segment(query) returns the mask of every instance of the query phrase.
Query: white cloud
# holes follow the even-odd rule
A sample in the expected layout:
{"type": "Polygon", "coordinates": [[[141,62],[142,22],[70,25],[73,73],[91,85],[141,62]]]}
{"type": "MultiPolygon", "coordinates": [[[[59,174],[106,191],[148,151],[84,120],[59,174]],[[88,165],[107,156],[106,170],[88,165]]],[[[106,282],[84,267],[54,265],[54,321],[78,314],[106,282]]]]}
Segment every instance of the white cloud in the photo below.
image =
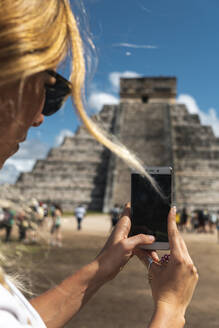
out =
{"type": "Polygon", "coordinates": [[[55,141],[55,146],[57,146],[61,145],[64,140],[65,137],[71,137],[75,134],[72,131],[65,129],[63,130],[62,130],[56,138],[55,141]]]}
{"type": "Polygon", "coordinates": [[[185,104],[188,110],[191,114],[198,114],[200,110],[194,98],[191,96],[187,94],[182,94],[178,96],[177,101],[178,103],[185,104]]]}
{"type": "Polygon", "coordinates": [[[31,171],[36,161],[36,159],[15,159],[11,158],[7,160],[7,165],[13,165],[16,169],[17,171],[22,172],[27,172],[31,171]]]}
{"type": "Polygon", "coordinates": [[[187,94],[182,94],[177,98],[177,102],[180,103],[185,104],[188,110],[191,114],[198,114],[200,118],[202,124],[212,126],[214,132],[217,137],[219,137],[219,118],[215,109],[214,108],[210,108],[207,112],[205,112],[199,108],[198,104],[197,104],[195,99],[191,96],[187,94]]]}
{"type": "Polygon", "coordinates": [[[124,47],[128,48],[141,49],[157,49],[158,47],[154,45],[145,45],[147,44],[142,45],[127,43],[117,43],[112,45],[114,46],[112,47],[124,47]]]}
{"type": "Polygon", "coordinates": [[[201,121],[204,125],[208,125],[212,126],[214,132],[217,137],[219,137],[219,118],[215,109],[214,108],[210,108],[207,113],[200,111],[200,115],[201,121]]]}
{"type": "Polygon", "coordinates": [[[136,72],[132,71],[125,71],[123,72],[114,72],[110,73],[108,78],[110,83],[110,84],[106,92],[101,91],[96,87],[98,86],[93,86],[93,90],[90,95],[88,101],[88,105],[90,109],[91,109],[90,114],[95,114],[99,112],[105,104],[110,105],[110,104],[115,105],[119,103],[119,101],[118,96],[114,93],[118,93],[120,84],[120,78],[134,78],[142,76],[136,72]]]}
{"type": "Polygon", "coordinates": [[[11,184],[15,183],[20,173],[21,172],[16,169],[15,165],[11,164],[5,164],[3,168],[0,171],[0,184],[4,184],[7,183],[11,184]]]}
{"type": "Polygon", "coordinates": [[[13,156],[7,160],[3,168],[0,172],[0,184],[5,183],[14,183],[21,172],[27,172],[31,171],[37,159],[44,158],[46,155],[48,151],[48,145],[45,144],[38,140],[32,139],[33,140],[28,140],[21,144],[20,147],[19,151],[13,156]]]}
{"type": "Polygon", "coordinates": [[[142,76],[138,73],[133,71],[126,71],[122,72],[114,72],[110,73],[109,78],[109,80],[113,88],[113,91],[118,92],[120,84],[120,78],[136,78],[142,76]]]}
{"type": "Polygon", "coordinates": [[[118,104],[119,101],[118,98],[113,95],[109,93],[101,92],[96,91],[91,94],[88,100],[88,104],[89,106],[95,113],[100,111],[105,104],[118,104]]]}
{"type": "Polygon", "coordinates": [[[21,144],[20,143],[20,147],[19,151],[10,159],[28,159],[26,160],[33,159],[44,158],[48,151],[48,145],[44,143],[39,140],[35,139],[30,139],[32,140],[28,140],[21,144]]]}

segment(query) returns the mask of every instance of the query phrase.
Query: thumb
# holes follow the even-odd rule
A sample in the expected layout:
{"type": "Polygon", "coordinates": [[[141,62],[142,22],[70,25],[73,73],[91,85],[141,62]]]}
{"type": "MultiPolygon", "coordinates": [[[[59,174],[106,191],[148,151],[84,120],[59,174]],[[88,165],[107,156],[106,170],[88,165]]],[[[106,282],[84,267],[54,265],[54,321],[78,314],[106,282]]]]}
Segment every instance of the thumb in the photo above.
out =
{"type": "Polygon", "coordinates": [[[151,244],[155,241],[155,237],[151,235],[139,234],[137,235],[136,235],[127,239],[126,238],[127,248],[130,250],[134,250],[135,247],[142,245],[142,246],[144,245],[151,244]]]}
{"type": "Polygon", "coordinates": [[[122,215],[120,219],[116,225],[114,231],[113,231],[111,240],[114,244],[115,243],[128,237],[129,232],[131,227],[130,212],[130,203],[126,204],[126,205],[122,215]]]}

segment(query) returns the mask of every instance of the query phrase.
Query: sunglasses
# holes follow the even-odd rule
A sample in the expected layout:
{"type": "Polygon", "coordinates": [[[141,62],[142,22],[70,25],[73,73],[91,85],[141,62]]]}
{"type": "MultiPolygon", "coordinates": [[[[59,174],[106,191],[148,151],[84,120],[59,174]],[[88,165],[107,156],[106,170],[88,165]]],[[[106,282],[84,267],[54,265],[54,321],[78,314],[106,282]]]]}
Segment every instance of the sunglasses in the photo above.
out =
{"type": "Polygon", "coordinates": [[[71,83],[62,76],[54,71],[52,70],[47,70],[46,72],[56,79],[56,81],[54,85],[45,85],[46,91],[46,97],[44,107],[42,111],[42,114],[46,116],[50,116],[57,112],[60,109],[71,93],[72,88],[71,87],[71,83]]]}

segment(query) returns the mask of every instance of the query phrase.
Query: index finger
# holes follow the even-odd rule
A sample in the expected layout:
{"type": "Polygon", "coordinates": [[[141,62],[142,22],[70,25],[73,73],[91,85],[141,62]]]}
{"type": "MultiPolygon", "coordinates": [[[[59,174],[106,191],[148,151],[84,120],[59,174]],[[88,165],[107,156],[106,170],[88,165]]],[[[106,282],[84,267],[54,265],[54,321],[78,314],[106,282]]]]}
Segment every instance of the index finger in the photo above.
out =
{"type": "Polygon", "coordinates": [[[168,217],[168,236],[170,248],[171,252],[173,250],[178,250],[180,249],[180,245],[179,238],[178,239],[179,234],[176,223],[176,207],[172,207],[170,210],[168,217]]]}
{"type": "Polygon", "coordinates": [[[168,235],[170,248],[171,254],[174,250],[175,255],[189,256],[187,248],[178,230],[176,222],[176,208],[174,207],[172,207],[169,213],[168,218],[168,235]]]}

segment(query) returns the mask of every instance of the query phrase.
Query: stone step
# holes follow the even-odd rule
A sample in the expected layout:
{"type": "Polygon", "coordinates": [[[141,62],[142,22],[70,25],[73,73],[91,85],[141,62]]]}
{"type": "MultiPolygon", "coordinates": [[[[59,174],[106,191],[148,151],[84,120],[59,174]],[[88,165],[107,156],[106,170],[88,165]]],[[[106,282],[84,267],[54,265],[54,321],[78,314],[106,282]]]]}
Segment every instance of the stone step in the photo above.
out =
{"type": "Polygon", "coordinates": [[[39,191],[34,189],[32,190],[28,190],[30,198],[35,198],[41,201],[48,203],[54,203],[61,204],[63,209],[66,211],[73,211],[75,207],[81,204],[85,205],[89,210],[93,210],[100,211],[103,205],[103,202],[102,197],[98,197],[94,196],[95,197],[89,197],[85,198],[83,194],[78,197],[76,197],[70,194],[69,197],[65,197],[63,200],[62,194],[50,194],[43,197],[41,196],[43,195],[42,190],[39,191]]]}
{"type": "Polygon", "coordinates": [[[104,148],[93,149],[88,147],[89,148],[79,148],[79,146],[71,149],[56,148],[53,148],[48,155],[48,158],[52,159],[53,158],[57,157],[61,160],[63,159],[63,155],[65,157],[71,157],[76,158],[80,156],[86,156],[86,158],[96,157],[100,157],[102,154],[104,150],[104,148]]]}
{"type": "Polygon", "coordinates": [[[197,157],[197,159],[190,159],[188,162],[187,158],[183,158],[180,160],[175,160],[174,166],[174,170],[179,171],[177,170],[185,171],[189,169],[189,170],[193,170],[193,172],[197,172],[197,171],[208,174],[209,172],[213,172],[218,171],[219,173],[219,161],[217,160],[204,159],[200,161],[197,157]]]}
{"type": "Polygon", "coordinates": [[[101,148],[102,145],[98,142],[97,143],[96,139],[89,135],[86,136],[86,139],[85,137],[81,139],[81,138],[76,135],[77,136],[71,137],[66,137],[62,145],[56,148],[66,149],[70,148],[70,149],[74,148],[74,146],[82,145],[82,146],[86,145],[87,146],[91,145],[96,149],[101,148]]]}
{"type": "Polygon", "coordinates": [[[92,137],[86,136],[82,136],[84,137],[75,137],[75,138],[72,142],[72,143],[63,144],[60,148],[63,149],[74,149],[77,147],[79,147],[81,149],[93,149],[95,150],[102,149],[104,146],[94,138],[92,137]]]}
{"type": "MultiPolygon", "coordinates": [[[[37,191],[41,190],[42,191],[44,196],[52,194],[51,193],[51,192],[55,194],[56,193],[71,193],[72,195],[79,196],[83,194],[85,198],[90,197],[91,194],[97,196],[102,197],[103,195],[104,186],[99,185],[98,188],[94,188],[94,190],[91,185],[89,188],[85,186],[84,188],[83,186],[79,187],[75,186],[68,182],[69,183],[64,183],[60,186],[56,186],[38,182],[38,186],[37,191]]],[[[30,190],[35,190],[37,189],[33,188],[33,184],[29,183],[31,184],[23,184],[22,187],[23,188],[29,193],[30,190]]]]}
{"type": "Polygon", "coordinates": [[[102,199],[103,197],[103,190],[95,190],[91,192],[90,190],[75,190],[75,188],[54,188],[50,188],[48,187],[45,191],[45,188],[39,186],[37,189],[32,186],[26,186],[21,188],[21,193],[23,189],[24,190],[31,196],[29,197],[35,197],[40,200],[42,201],[42,199],[47,200],[45,199],[50,199],[54,201],[59,198],[59,199],[64,200],[66,201],[70,200],[79,202],[80,200],[89,202],[94,198],[98,199],[102,199]],[[65,198],[63,199],[63,193],[65,193],[65,198]]]}
{"type": "MultiPolygon", "coordinates": [[[[43,176],[39,173],[30,174],[28,173],[24,173],[23,175],[22,173],[22,178],[19,180],[22,180],[22,185],[26,185],[24,186],[30,185],[30,187],[33,183],[37,183],[37,186],[55,186],[55,187],[60,185],[64,187],[72,186],[73,185],[77,187],[77,188],[81,188],[92,189],[93,187],[94,182],[99,184],[97,185],[100,186],[104,184],[105,184],[105,175],[94,176],[88,177],[79,176],[75,177],[71,175],[67,174],[61,174],[59,175],[52,173],[47,174],[49,175],[43,176]]],[[[19,181],[18,184],[19,186],[19,181]]]]}
{"type": "Polygon", "coordinates": [[[65,150],[69,152],[76,151],[79,153],[80,152],[93,151],[100,152],[104,150],[105,148],[102,144],[98,143],[95,141],[92,142],[88,143],[79,142],[77,143],[73,142],[71,148],[70,145],[69,145],[62,147],[59,148],[60,150],[65,151],[65,150]]]}
{"type": "Polygon", "coordinates": [[[198,141],[198,139],[205,139],[209,138],[211,139],[215,139],[215,135],[214,134],[211,126],[197,125],[195,124],[191,126],[187,126],[175,123],[173,124],[174,130],[174,135],[179,137],[182,138],[188,139],[196,137],[198,141]]]}
{"type": "Polygon", "coordinates": [[[61,175],[63,176],[81,179],[83,180],[86,179],[92,180],[93,179],[98,175],[104,175],[105,177],[105,173],[107,168],[106,166],[100,166],[93,169],[85,170],[75,170],[71,167],[67,169],[65,169],[61,166],[57,166],[59,167],[50,168],[49,170],[44,168],[45,167],[39,167],[33,170],[31,174],[35,176],[39,179],[45,176],[53,177],[57,175],[61,175]],[[46,174],[42,174],[42,170],[46,172],[46,174]]]}
{"type": "Polygon", "coordinates": [[[32,175],[36,177],[38,179],[50,177],[54,177],[57,175],[61,175],[66,178],[70,176],[72,179],[79,180],[92,180],[97,177],[102,177],[104,172],[106,171],[106,167],[101,168],[97,167],[92,170],[82,170],[78,171],[76,170],[72,170],[72,167],[64,167],[64,169],[61,165],[56,167],[55,167],[48,169],[50,170],[45,170],[45,168],[40,166],[35,168],[34,171],[30,172],[23,173],[24,176],[28,176],[32,175]],[[43,171],[47,173],[46,174],[42,173],[43,171]]]}
{"type": "Polygon", "coordinates": [[[81,163],[85,162],[90,163],[100,163],[102,160],[101,156],[93,156],[91,155],[87,157],[86,156],[85,154],[79,154],[77,155],[73,153],[73,154],[66,156],[68,155],[63,154],[63,156],[61,156],[58,154],[47,158],[46,162],[49,163],[51,162],[56,163],[59,161],[65,161],[70,164],[75,163],[81,163]]]}
{"type": "Polygon", "coordinates": [[[201,125],[200,119],[198,115],[196,114],[188,114],[181,116],[183,115],[178,115],[178,113],[175,113],[171,115],[172,120],[175,126],[175,124],[177,124],[189,126],[197,125],[201,125]]]}
{"type": "Polygon", "coordinates": [[[175,105],[170,105],[171,111],[171,115],[177,114],[179,117],[183,117],[189,114],[187,107],[183,104],[173,104],[175,105]]]}
{"type": "Polygon", "coordinates": [[[176,158],[181,161],[181,160],[185,158],[188,160],[194,159],[205,160],[219,160],[219,150],[215,151],[208,151],[210,150],[206,148],[205,150],[196,148],[194,151],[191,151],[191,148],[187,146],[182,146],[179,148],[174,146],[173,149],[175,153],[176,158]]]}
{"type": "Polygon", "coordinates": [[[214,191],[218,193],[219,191],[219,179],[215,179],[215,177],[208,177],[208,179],[206,179],[206,176],[200,175],[201,176],[197,175],[193,176],[192,173],[186,175],[186,172],[185,175],[179,177],[178,178],[176,174],[176,180],[177,178],[180,183],[180,187],[181,185],[182,190],[192,190],[196,191],[201,190],[203,193],[205,190],[206,194],[206,197],[210,190],[212,192],[214,191]]]}
{"type": "MultiPolygon", "coordinates": [[[[77,133],[76,132],[75,138],[86,139],[94,139],[95,141],[95,138],[88,132],[86,128],[80,128],[77,133]]],[[[108,132],[109,133],[111,131],[112,127],[111,123],[104,122],[99,120],[99,122],[96,122],[97,126],[104,132],[108,132]]]]}
{"type": "MultiPolygon", "coordinates": [[[[215,191],[208,191],[206,194],[206,190],[200,191],[202,190],[190,190],[184,189],[181,198],[181,207],[184,207],[186,203],[191,205],[192,204],[193,209],[210,209],[215,208],[215,210],[218,210],[218,198],[216,195],[215,191]]],[[[179,201],[180,199],[180,192],[178,195],[179,201]]],[[[176,202],[178,203],[179,202],[180,204],[180,201],[176,202]]]]}
{"type": "MultiPolygon", "coordinates": [[[[94,122],[99,128],[103,130],[105,129],[106,131],[110,131],[112,126],[111,122],[107,122],[100,119],[95,122],[94,122]]],[[[87,136],[87,135],[92,137],[92,136],[88,131],[86,128],[82,128],[78,130],[78,132],[77,136],[87,136]]]]}
{"type": "Polygon", "coordinates": [[[40,179],[43,177],[42,172],[43,171],[47,172],[45,173],[47,174],[43,174],[52,178],[57,175],[70,178],[71,176],[74,180],[74,178],[77,174],[78,179],[84,179],[84,178],[92,180],[93,179],[98,175],[103,175],[105,176],[107,168],[106,166],[101,166],[99,167],[94,168],[96,169],[82,170],[84,169],[79,170],[75,169],[69,170],[63,170],[63,168],[58,169],[54,168],[53,170],[49,170],[41,169],[38,168],[32,172],[32,175],[38,177],[36,178],[40,179]]]}
{"type": "Polygon", "coordinates": [[[47,169],[48,172],[51,169],[60,167],[63,171],[67,168],[72,168],[72,170],[84,171],[86,170],[91,171],[101,164],[102,163],[107,161],[107,157],[106,157],[101,160],[101,158],[91,158],[87,159],[87,161],[77,159],[69,159],[65,161],[61,162],[60,163],[60,158],[55,159],[49,158],[45,160],[38,160],[35,165],[34,170],[38,168],[43,169],[47,169]]]}
{"type": "MultiPolygon", "coordinates": [[[[87,181],[94,181],[94,179],[100,181],[102,181],[103,177],[105,177],[106,172],[106,168],[100,168],[98,171],[98,169],[91,171],[87,173],[86,171],[82,172],[83,171],[77,172],[78,171],[71,172],[67,172],[63,170],[55,170],[51,171],[44,175],[42,175],[42,170],[38,170],[38,168],[36,171],[32,172],[33,180],[39,179],[40,180],[45,179],[44,177],[45,175],[50,179],[54,179],[58,174],[58,176],[62,176],[62,179],[71,179],[75,181],[81,180],[82,181],[86,180],[87,181]],[[98,176],[102,178],[97,179],[98,176]]],[[[28,173],[23,173],[22,176],[22,181],[24,178],[27,179],[25,175],[29,177],[28,173]]]]}
{"type": "Polygon", "coordinates": [[[180,136],[176,137],[174,141],[174,144],[179,148],[183,147],[187,142],[190,147],[201,148],[206,149],[206,146],[210,152],[212,145],[211,139],[210,141],[208,138],[203,139],[197,138],[198,137],[194,135],[192,136],[188,136],[187,138],[183,138],[180,136]]]}
{"type": "Polygon", "coordinates": [[[70,187],[74,185],[78,188],[85,188],[90,189],[95,188],[94,184],[98,183],[98,186],[103,186],[101,185],[105,184],[105,180],[106,176],[101,174],[99,178],[95,177],[93,178],[88,178],[83,180],[82,178],[75,179],[73,178],[69,175],[63,176],[64,175],[56,176],[48,174],[47,178],[42,177],[42,175],[38,174],[33,174],[23,173],[19,178],[16,185],[18,187],[25,185],[36,185],[37,183],[37,189],[39,185],[45,185],[45,189],[48,186],[52,186],[54,187],[62,185],[65,187],[70,187]]]}

